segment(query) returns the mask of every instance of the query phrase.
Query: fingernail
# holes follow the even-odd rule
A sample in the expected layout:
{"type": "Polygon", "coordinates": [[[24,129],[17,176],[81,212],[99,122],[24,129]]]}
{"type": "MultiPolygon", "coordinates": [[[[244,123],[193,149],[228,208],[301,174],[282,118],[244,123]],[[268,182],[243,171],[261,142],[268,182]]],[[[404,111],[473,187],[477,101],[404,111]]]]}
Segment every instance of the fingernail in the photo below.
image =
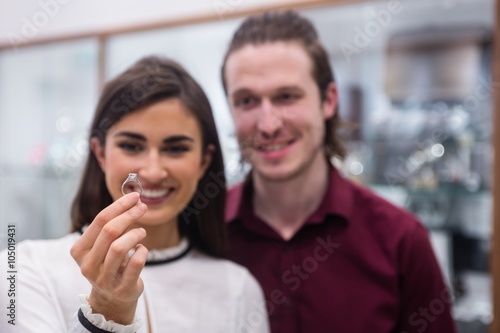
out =
{"type": "Polygon", "coordinates": [[[140,202],[140,197],[139,193],[135,192],[130,192],[132,193],[126,194],[131,197],[131,199],[135,200],[139,200],[140,202]]]}

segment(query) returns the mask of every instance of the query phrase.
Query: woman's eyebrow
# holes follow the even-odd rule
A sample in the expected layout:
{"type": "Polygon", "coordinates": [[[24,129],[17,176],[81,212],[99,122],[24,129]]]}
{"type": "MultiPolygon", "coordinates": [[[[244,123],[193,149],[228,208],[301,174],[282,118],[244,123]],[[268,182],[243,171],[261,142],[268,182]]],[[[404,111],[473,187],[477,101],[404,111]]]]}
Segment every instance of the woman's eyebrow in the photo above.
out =
{"type": "Polygon", "coordinates": [[[123,131],[115,134],[114,137],[118,137],[123,136],[130,138],[137,139],[137,140],[146,141],[146,140],[145,136],[142,135],[137,133],[125,131],[123,131]]]}
{"type": "Polygon", "coordinates": [[[175,143],[183,141],[187,141],[194,142],[194,139],[188,136],[184,135],[175,135],[164,139],[163,142],[164,143],[175,143]]]}
{"type": "MultiPolygon", "coordinates": [[[[194,142],[193,138],[186,135],[174,135],[163,139],[163,143],[168,144],[175,143],[183,141],[187,141],[194,142]]],[[[132,132],[124,131],[115,134],[114,137],[119,137],[123,136],[125,137],[143,141],[147,141],[146,137],[144,135],[132,132]]]]}

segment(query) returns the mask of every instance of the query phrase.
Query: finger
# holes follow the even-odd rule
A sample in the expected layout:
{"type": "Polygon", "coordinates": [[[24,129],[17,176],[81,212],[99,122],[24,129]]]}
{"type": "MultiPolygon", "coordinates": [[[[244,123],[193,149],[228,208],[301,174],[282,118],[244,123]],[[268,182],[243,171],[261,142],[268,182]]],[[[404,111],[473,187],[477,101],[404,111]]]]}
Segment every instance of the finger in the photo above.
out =
{"type": "MultiPolygon", "coordinates": [[[[125,212],[129,210],[140,203],[140,195],[136,192],[132,192],[120,198],[108,206],[99,213],[94,219],[84,234],[88,234],[88,238],[95,240],[101,232],[102,228],[115,218],[121,215],[125,212]]],[[[90,248],[94,244],[85,244],[90,248]]]]}
{"type": "Polygon", "coordinates": [[[132,255],[134,251],[132,248],[128,253],[123,259],[119,267],[119,272],[123,271],[127,264],[129,260],[130,256],[132,256],[132,255]]]}
{"type": "MultiPolygon", "coordinates": [[[[142,228],[137,228],[128,231],[123,235],[113,242],[110,246],[105,258],[103,267],[104,271],[112,277],[115,278],[120,275],[129,263],[130,259],[128,254],[146,237],[146,231],[142,228]],[[121,267],[125,260],[126,262],[125,267],[121,267]]],[[[130,257],[134,256],[132,254],[130,257]]]]}
{"type": "MultiPolygon", "coordinates": [[[[119,237],[139,218],[147,211],[147,206],[141,203],[137,203],[128,210],[113,219],[100,229],[100,232],[95,240],[90,238],[94,237],[92,233],[87,234],[88,229],[71,249],[71,254],[77,263],[82,266],[83,257],[87,259],[86,266],[95,267],[102,264],[111,243],[119,237]]],[[[93,229],[94,231],[98,229],[93,229]]]]}
{"type": "Polygon", "coordinates": [[[103,227],[110,221],[123,213],[138,204],[140,196],[137,192],[132,192],[120,198],[101,211],[94,219],[82,236],[75,245],[76,245],[75,252],[89,250],[94,244],[103,227]]]}
{"type": "Polygon", "coordinates": [[[140,277],[143,268],[146,262],[148,250],[141,244],[138,244],[135,248],[134,254],[131,256],[127,265],[118,278],[113,289],[113,295],[122,301],[127,302],[133,301],[137,299],[143,291],[143,283],[140,277]]]}
{"type": "Polygon", "coordinates": [[[135,248],[130,250],[129,250],[128,254],[124,259],[120,265],[120,270],[122,270],[123,272],[123,270],[126,266],[128,262],[130,257],[135,253],[135,248]]]}
{"type": "MultiPolygon", "coordinates": [[[[99,264],[103,262],[109,251],[112,244],[126,233],[127,230],[135,230],[130,228],[138,219],[144,215],[147,210],[147,206],[141,203],[134,206],[120,215],[108,222],[101,230],[88,254],[99,264]]],[[[138,242],[131,244],[130,249],[138,243],[138,242]]]]}
{"type": "Polygon", "coordinates": [[[147,258],[148,251],[146,247],[139,243],[135,248],[135,252],[129,259],[129,261],[122,273],[122,280],[123,284],[132,287],[137,286],[140,274],[146,262],[147,258]]]}

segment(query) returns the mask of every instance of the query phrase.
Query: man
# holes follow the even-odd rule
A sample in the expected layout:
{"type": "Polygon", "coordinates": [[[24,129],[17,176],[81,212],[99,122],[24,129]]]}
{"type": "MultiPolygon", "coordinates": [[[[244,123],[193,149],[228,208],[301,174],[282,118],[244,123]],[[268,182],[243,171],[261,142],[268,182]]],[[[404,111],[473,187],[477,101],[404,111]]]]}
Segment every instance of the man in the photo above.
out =
{"type": "Polygon", "coordinates": [[[222,71],[222,80],[234,120],[243,159],[251,164],[252,169],[246,181],[229,191],[227,216],[232,260],[248,267],[264,288],[273,333],[314,332],[364,333],[415,332],[453,333],[455,329],[450,313],[451,296],[444,283],[425,229],[412,215],[392,205],[371,192],[343,178],[330,162],[333,157],[342,157],[344,152],[336,130],[339,121],[337,111],[338,93],[327,55],[311,23],[293,11],[262,14],[246,19],[235,33],[224,60],[222,71]]]}

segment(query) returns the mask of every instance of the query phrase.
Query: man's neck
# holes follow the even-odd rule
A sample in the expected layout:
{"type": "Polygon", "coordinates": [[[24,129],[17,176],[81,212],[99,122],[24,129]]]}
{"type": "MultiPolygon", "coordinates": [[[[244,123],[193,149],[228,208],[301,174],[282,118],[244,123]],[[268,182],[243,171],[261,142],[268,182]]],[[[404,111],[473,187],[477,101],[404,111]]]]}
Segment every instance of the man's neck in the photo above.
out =
{"type": "Polygon", "coordinates": [[[327,189],[329,176],[329,166],[328,162],[324,156],[320,156],[300,174],[290,180],[279,182],[273,182],[263,179],[254,172],[252,176],[254,187],[254,206],[255,214],[264,221],[286,240],[290,240],[302,226],[310,215],[319,207],[327,189]]]}

